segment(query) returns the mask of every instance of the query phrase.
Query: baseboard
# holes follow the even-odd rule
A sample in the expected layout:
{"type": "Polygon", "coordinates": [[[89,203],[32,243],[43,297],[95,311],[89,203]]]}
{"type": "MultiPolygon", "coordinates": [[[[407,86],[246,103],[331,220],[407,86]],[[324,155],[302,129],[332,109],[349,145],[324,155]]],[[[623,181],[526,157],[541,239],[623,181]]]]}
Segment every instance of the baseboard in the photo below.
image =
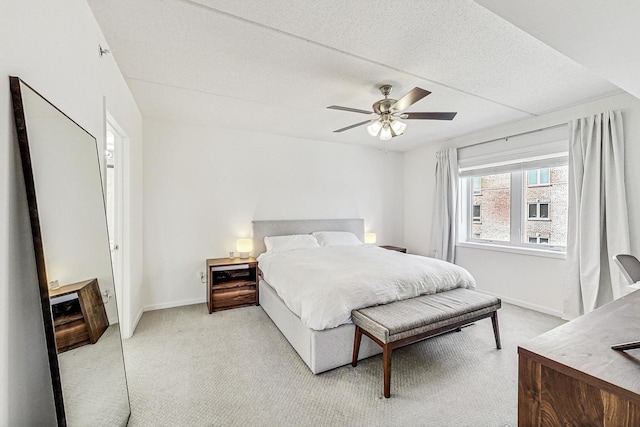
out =
{"type": "Polygon", "coordinates": [[[491,292],[476,289],[477,291],[485,294],[494,296],[501,299],[503,302],[546,314],[560,318],[562,318],[562,312],[545,307],[523,301],[505,296],[491,292]]]}
{"type": "Polygon", "coordinates": [[[157,310],[177,307],[196,304],[202,303],[206,302],[204,298],[198,298],[196,299],[184,300],[158,304],[148,305],[143,307],[144,312],[157,310]]]}

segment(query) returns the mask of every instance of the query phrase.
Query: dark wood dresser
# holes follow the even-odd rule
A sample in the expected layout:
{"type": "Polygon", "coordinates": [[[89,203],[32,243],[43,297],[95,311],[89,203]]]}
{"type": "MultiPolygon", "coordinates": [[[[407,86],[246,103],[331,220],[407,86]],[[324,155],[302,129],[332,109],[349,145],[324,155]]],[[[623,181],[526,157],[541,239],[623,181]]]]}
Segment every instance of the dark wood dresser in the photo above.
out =
{"type": "Polygon", "coordinates": [[[97,278],[64,286],[49,291],[52,307],[54,322],[56,343],[58,352],[62,352],[91,343],[96,343],[109,325],[97,278]],[[66,296],[70,298],[59,298],[66,296]],[[55,302],[60,300],[64,302],[55,302]]]}
{"type": "Polygon", "coordinates": [[[519,360],[518,422],[522,426],[640,426],[640,349],[623,352],[611,350],[611,344],[640,340],[640,291],[636,291],[579,318],[565,324],[534,339],[518,348],[519,360]]]}

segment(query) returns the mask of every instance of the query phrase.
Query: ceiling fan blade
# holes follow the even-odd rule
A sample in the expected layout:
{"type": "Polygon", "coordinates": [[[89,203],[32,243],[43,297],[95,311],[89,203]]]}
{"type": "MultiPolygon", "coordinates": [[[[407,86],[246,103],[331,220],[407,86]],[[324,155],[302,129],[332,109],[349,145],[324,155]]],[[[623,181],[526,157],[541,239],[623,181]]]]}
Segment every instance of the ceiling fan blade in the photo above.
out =
{"type": "Polygon", "coordinates": [[[368,120],[346,127],[334,131],[332,132],[337,133],[345,131],[371,122],[373,120],[368,120]]]}
{"type": "Polygon", "coordinates": [[[402,119],[410,119],[443,120],[451,120],[458,114],[455,112],[415,112],[413,113],[403,113],[401,116],[402,119]]]}
{"type": "Polygon", "coordinates": [[[423,98],[429,95],[432,92],[419,88],[420,87],[415,87],[401,98],[394,104],[390,108],[390,112],[398,112],[404,110],[423,98]]]}
{"type": "Polygon", "coordinates": [[[333,105],[326,108],[331,109],[346,111],[359,113],[366,114],[375,114],[371,111],[369,111],[339,106],[333,105]]]}

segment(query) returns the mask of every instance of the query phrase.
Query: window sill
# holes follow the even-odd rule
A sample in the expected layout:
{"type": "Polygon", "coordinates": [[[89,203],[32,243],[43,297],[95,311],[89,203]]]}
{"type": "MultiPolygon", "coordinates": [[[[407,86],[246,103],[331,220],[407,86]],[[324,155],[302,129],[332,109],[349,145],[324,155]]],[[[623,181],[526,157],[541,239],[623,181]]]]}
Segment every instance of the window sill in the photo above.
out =
{"type": "Polygon", "coordinates": [[[562,252],[550,250],[528,248],[524,247],[519,247],[506,245],[502,245],[494,243],[459,242],[455,245],[459,247],[493,251],[501,252],[514,253],[524,255],[552,258],[561,259],[566,259],[566,252],[562,252]]]}

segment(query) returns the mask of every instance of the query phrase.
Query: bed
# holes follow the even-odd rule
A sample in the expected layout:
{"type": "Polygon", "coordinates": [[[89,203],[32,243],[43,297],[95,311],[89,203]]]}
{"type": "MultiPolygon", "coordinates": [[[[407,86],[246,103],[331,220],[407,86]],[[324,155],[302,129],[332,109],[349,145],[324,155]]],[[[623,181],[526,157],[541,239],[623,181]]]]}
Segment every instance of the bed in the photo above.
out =
{"type": "MultiPolygon", "coordinates": [[[[432,287],[414,289],[407,291],[401,284],[392,290],[387,290],[386,285],[378,287],[373,293],[384,295],[380,301],[365,299],[357,302],[359,306],[342,307],[340,303],[324,302],[323,310],[328,312],[327,317],[319,320],[310,317],[305,309],[311,304],[292,300],[287,292],[299,285],[302,293],[313,291],[321,282],[315,273],[306,283],[303,276],[297,284],[291,274],[287,277],[282,275],[283,267],[292,260],[307,259],[307,264],[312,264],[315,256],[329,252],[328,257],[345,257],[347,263],[353,258],[355,265],[361,265],[357,259],[359,252],[383,261],[391,257],[391,262],[401,264],[416,258],[417,262],[438,262],[430,259],[403,254],[374,247],[364,247],[360,250],[345,248],[310,249],[308,254],[303,251],[294,258],[291,253],[271,255],[271,251],[266,255],[265,237],[296,235],[305,235],[320,231],[337,231],[353,233],[362,242],[364,235],[364,221],[360,219],[341,219],[337,220],[293,220],[253,221],[254,255],[259,258],[259,268],[265,267],[264,277],[259,280],[260,305],[314,374],[320,373],[346,364],[351,363],[355,327],[350,321],[350,310],[380,303],[389,302],[395,299],[409,298],[418,294],[434,292],[438,284],[428,285],[432,287]],[[277,287],[269,283],[270,277],[277,287]]],[[[359,360],[381,353],[381,348],[368,338],[363,338],[360,348],[359,360]]],[[[456,266],[451,267],[463,271],[462,277],[457,276],[447,286],[474,288],[475,284],[472,277],[464,270],[456,266]]],[[[292,273],[296,271],[296,262],[291,262],[292,273]]],[[[337,293],[340,289],[333,284],[332,293],[337,293]]],[[[384,277],[382,281],[388,280],[390,287],[395,281],[384,277]]],[[[369,282],[369,278],[363,273],[363,282],[369,282]]],[[[355,268],[356,272],[366,270],[355,268]]],[[[354,280],[353,274],[349,280],[354,280]]]]}

